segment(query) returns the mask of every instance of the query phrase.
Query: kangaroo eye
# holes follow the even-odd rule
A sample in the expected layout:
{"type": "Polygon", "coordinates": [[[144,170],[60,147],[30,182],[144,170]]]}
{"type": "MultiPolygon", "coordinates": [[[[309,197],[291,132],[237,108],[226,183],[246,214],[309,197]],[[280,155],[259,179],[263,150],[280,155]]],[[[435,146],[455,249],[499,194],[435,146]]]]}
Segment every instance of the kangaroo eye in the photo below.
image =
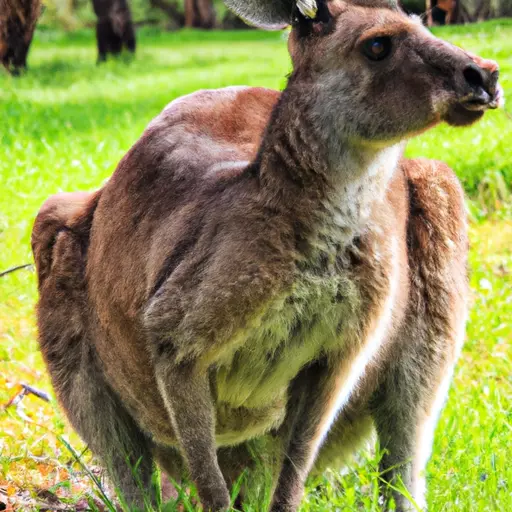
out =
{"type": "Polygon", "coordinates": [[[362,50],[365,56],[371,60],[375,61],[379,61],[384,59],[390,54],[392,47],[391,37],[377,37],[369,39],[363,43],[362,50]]]}

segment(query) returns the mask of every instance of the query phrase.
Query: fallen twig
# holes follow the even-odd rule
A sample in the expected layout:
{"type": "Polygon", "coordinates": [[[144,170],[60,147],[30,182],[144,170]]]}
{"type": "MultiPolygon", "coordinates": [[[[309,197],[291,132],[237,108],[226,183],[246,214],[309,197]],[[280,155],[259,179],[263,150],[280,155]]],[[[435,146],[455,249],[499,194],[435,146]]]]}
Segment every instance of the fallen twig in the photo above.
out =
{"type": "Polygon", "coordinates": [[[30,267],[31,269],[33,266],[32,262],[27,264],[19,265],[8,269],[4,271],[0,272],[0,277],[4,277],[4,276],[16,271],[28,268],[30,267]]]}
{"type": "MultiPolygon", "coordinates": [[[[6,409],[14,405],[19,415],[20,412],[19,407],[23,398],[27,395],[31,394],[47,402],[50,402],[50,396],[45,392],[37,389],[32,386],[22,383],[18,387],[19,391],[12,396],[6,404],[4,404],[3,409],[6,409]]],[[[21,415],[24,416],[24,414],[21,415]]]]}
{"type": "Polygon", "coordinates": [[[50,402],[50,397],[47,393],[43,391],[26,384],[22,383],[21,386],[30,394],[32,394],[43,400],[47,402],[50,402]]]}

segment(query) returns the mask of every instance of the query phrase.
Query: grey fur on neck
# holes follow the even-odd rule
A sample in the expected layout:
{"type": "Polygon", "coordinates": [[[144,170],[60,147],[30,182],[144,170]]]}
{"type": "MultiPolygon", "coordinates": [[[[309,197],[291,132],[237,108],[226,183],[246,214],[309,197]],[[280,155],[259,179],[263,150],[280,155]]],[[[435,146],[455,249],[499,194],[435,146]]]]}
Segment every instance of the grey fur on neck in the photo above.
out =
{"type": "Polygon", "coordinates": [[[310,211],[313,216],[320,215],[319,219],[329,233],[328,237],[336,238],[340,243],[349,242],[353,236],[364,230],[374,205],[383,200],[390,180],[394,174],[403,151],[402,143],[391,142],[384,146],[373,145],[356,140],[351,133],[343,129],[343,112],[339,110],[328,117],[318,103],[318,95],[302,91],[302,84],[289,84],[274,112],[260,150],[261,165],[260,172],[264,183],[274,191],[277,200],[281,201],[286,191],[292,208],[313,208],[316,212],[310,211]]]}

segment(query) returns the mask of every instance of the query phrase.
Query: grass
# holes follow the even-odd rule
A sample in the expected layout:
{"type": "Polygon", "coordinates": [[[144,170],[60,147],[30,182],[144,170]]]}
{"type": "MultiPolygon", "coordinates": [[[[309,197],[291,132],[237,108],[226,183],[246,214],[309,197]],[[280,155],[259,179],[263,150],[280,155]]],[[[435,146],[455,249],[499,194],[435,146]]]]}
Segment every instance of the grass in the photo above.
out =
{"type": "MultiPolygon", "coordinates": [[[[0,271],[31,260],[29,239],[32,222],[41,202],[56,191],[87,190],[99,187],[151,119],[173,98],[199,89],[244,84],[281,88],[290,67],[282,34],[257,32],[207,33],[188,31],[171,34],[146,29],[140,32],[137,56],[133,62],[110,62],[97,68],[93,32],[85,30],[70,34],[48,30],[38,31],[30,56],[30,72],[18,80],[0,74],[1,193],[0,198],[0,271]]],[[[512,380],[510,371],[512,334],[512,217],[505,206],[512,181],[512,121],[502,112],[492,112],[477,126],[462,130],[440,127],[411,142],[407,154],[443,159],[455,169],[470,198],[471,224],[471,278],[473,301],[466,344],[437,431],[433,455],[428,470],[430,511],[512,511],[512,380]]],[[[23,510],[37,509],[37,502],[53,494],[76,510],[94,506],[87,497],[96,489],[91,479],[66,447],[67,442],[79,456],[85,448],[55,405],[29,395],[18,406],[0,410],[0,493],[24,501],[23,510]]],[[[50,383],[37,348],[34,312],[36,289],[34,272],[22,270],[0,278],[0,405],[16,395],[22,382],[50,392],[50,383]]],[[[351,510],[377,510],[377,456],[369,449],[347,471],[327,473],[312,483],[302,511],[351,510]]],[[[467,27],[439,29],[438,34],[479,54],[500,61],[505,90],[512,94],[512,21],[500,21],[467,27]]],[[[87,454],[83,457],[93,477],[98,478],[97,467],[87,454]]]]}

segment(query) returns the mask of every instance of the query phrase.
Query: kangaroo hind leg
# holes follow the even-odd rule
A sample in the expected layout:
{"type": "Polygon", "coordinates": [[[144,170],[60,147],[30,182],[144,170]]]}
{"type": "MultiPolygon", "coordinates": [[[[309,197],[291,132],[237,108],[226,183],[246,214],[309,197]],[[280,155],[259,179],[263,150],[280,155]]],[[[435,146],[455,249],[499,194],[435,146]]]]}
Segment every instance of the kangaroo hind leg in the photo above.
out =
{"type": "Polygon", "coordinates": [[[153,486],[153,462],[147,439],[109,385],[96,355],[92,338],[85,278],[85,269],[89,230],[97,198],[96,194],[65,194],[51,197],[41,209],[35,223],[32,235],[32,243],[38,275],[40,299],[37,310],[40,346],[58,399],[71,423],[96,456],[102,460],[108,469],[113,482],[132,509],[144,508],[147,502],[155,503],[157,494],[153,486]]]}
{"type": "MultiPolygon", "coordinates": [[[[464,336],[468,290],[466,265],[468,245],[462,190],[454,174],[444,163],[423,160],[407,161],[406,172],[409,181],[410,199],[410,213],[408,229],[408,244],[411,287],[406,319],[395,340],[396,357],[392,357],[377,391],[370,402],[381,446],[386,451],[381,463],[384,479],[391,483],[402,480],[418,506],[425,508],[425,468],[431,453],[434,431],[439,414],[447,395],[454,367],[464,336]]],[[[413,506],[403,494],[395,492],[394,497],[398,510],[414,510],[413,506]]]]}

